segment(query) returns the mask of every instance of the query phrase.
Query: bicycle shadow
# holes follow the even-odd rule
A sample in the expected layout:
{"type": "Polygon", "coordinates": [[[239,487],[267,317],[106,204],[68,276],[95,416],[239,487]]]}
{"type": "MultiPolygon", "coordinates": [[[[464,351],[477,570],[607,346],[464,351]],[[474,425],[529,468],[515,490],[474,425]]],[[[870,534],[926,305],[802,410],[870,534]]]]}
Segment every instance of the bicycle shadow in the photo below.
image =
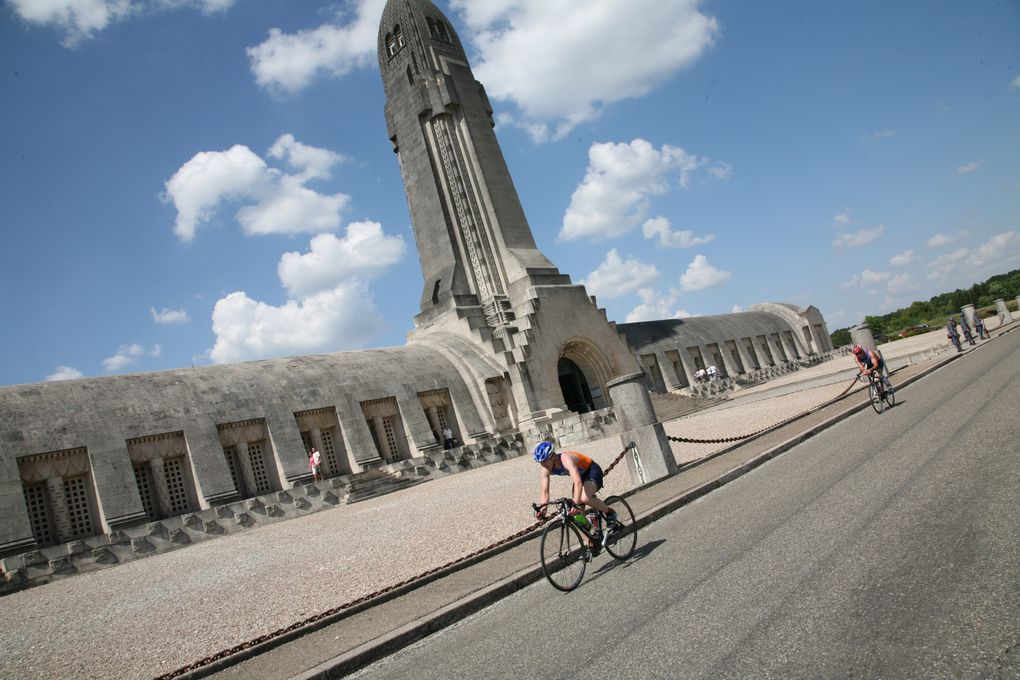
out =
{"type": "MultiPolygon", "coordinates": [[[[609,556],[609,561],[604,563],[596,570],[592,574],[592,579],[600,577],[604,574],[617,569],[624,569],[645,558],[649,555],[656,549],[665,543],[665,539],[659,539],[644,544],[636,548],[634,554],[629,558],[625,560],[617,560],[609,556]]],[[[604,551],[602,554],[608,556],[604,551]]]]}

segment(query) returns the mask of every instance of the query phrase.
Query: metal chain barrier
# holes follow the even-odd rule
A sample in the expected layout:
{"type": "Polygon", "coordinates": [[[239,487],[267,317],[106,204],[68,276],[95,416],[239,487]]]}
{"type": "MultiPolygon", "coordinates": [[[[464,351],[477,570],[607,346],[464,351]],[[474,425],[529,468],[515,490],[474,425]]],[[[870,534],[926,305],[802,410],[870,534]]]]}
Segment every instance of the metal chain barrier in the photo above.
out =
{"type": "MultiPolygon", "coordinates": [[[[435,567],[409,578],[358,598],[285,627],[239,644],[211,655],[166,674],[157,676],[157,680],[170,680],[271,640],[359,605],[373,599],[392,592],[451,568],[518,539],[535,531],[548,522],[549,518],[541,518],[531,525],[500,540],[440,566],[435,567]]],[[[630,449],[626,447],[604,471],[604,475],[608,474],[630,449]]]]}
{"type": "Polygon", "coordinates": [[[702,439],[668,436],[667,440],[682,443],[707,444],[716,444],[738,442],[760,435],[779,428],[797,419],[826,407],[840,400],[851,391],[858,379],[854,377],[850,385],[835,397],[793,416],[787,418],[777,423],[748,434],[716,439],[702,439]]]}

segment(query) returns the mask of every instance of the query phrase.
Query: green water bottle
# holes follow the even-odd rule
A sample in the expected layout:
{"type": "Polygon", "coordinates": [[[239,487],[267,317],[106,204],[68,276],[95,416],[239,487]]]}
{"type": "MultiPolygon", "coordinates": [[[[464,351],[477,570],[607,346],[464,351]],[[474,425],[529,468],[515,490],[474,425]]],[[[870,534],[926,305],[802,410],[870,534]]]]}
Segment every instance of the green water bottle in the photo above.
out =
{"type": "Polygon", "coordinates": [[[574,516],[574,520],[581,528],[587,529],[590,527],[590,523],[588,519],[582,511],[574,516]]]}

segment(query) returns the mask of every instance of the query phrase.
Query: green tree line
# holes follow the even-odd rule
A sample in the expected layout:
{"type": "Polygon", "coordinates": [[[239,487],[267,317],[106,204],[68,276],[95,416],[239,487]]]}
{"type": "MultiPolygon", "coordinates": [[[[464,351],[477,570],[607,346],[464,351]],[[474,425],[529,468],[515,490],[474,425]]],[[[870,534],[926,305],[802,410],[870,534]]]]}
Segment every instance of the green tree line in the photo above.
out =
{"type": "MultiPolygon", "coordinates": [[[[1020,268],[1006,273],[993,276],[982,283],[977,283],[967,289],[960,289],[937,295],[926,301],[916,301],[908,306],[881,316],[866,316],[864,321],[870,328],[876,338],[894,336],[900,331],[910,327],[927,324],[933,327],[944,325],[950,315],[960,315],[963,305],[974,304],[981,316],[994,315],[994,300],[1002,299],[1010,301],[1020,294],[1020,268]]],[[[830,334],[835,347],[850,343],[850,328],[842,328],[830,334]]]]}

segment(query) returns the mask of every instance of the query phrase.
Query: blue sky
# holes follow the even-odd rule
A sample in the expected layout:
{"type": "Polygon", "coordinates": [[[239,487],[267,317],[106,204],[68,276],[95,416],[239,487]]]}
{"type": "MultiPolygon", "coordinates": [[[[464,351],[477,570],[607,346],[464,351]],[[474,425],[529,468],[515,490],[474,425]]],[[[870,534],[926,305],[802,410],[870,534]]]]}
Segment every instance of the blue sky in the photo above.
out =
{"type": "MultiPolygon", "coordinates": [[[[737,311],[764,300],[816,305],[834,329],[1020,266],[1020,2],[721,2],[685,0],[437,0],[468,48],[472,64],[497,110],[497,133],[538,245],[573,281],[584,281],[616,322],[737,311]]],[[[400,173],[386,134],[376,55],[377,26],[384,0],[3,0],[0,10],[0,311],[0,385],[166,369],[222,362],[402,344],[417,310],[421,280],[400,173]]]]}

